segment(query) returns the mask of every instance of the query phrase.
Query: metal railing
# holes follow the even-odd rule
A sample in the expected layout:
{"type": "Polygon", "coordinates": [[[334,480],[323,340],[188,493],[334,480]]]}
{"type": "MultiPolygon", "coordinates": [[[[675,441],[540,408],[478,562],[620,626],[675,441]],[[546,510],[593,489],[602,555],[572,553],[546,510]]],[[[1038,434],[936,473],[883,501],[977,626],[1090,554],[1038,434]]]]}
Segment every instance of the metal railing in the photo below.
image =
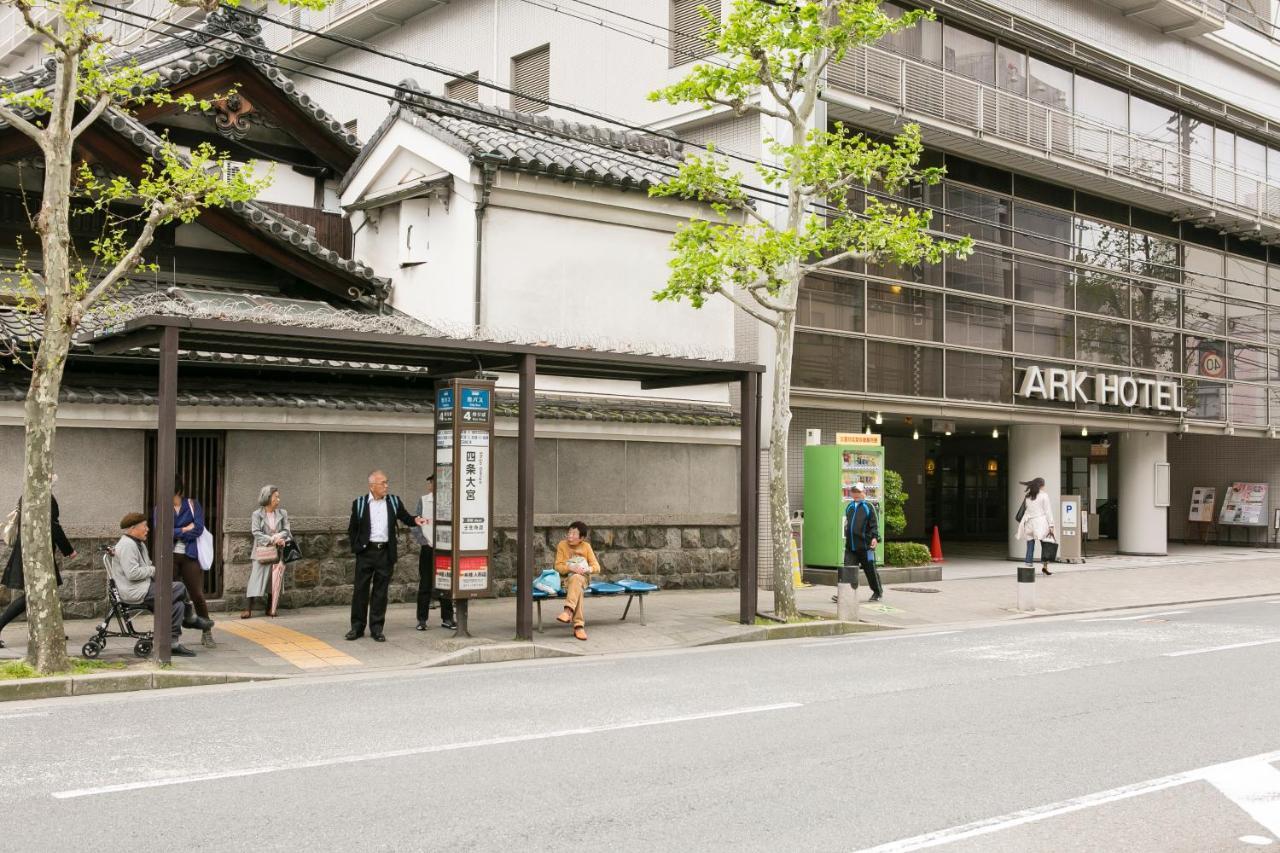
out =
{"type": "Polygon", "coordinates": [[[1154,188],[1191,197],[1207,208],[1231,212],[1255,220],[1270,219],[1280,225],[1280,184],[1176,146],[1157,142],[1085,117],[923,62],[872,46],[851,50],[842,61],[828,70],[828,83],[839,90],[889,104],[909,114],[935,119],[1030,148],[1059,160],[1068,160],[1147,183],[1154,188]]]}
{"type": "MultiPolygon", "coordinates": [[[[317,10],[304,9],[297,6],[286,7],[282,6],[275,10],[274,14],[296,27],[301,27],[311,30],[325,31],[336,22],[372,6],[378,5],[383,0],[334,0],[324,8],[317,10]]],[[[275,26],[267,24],[264,28],[264,36],[270,48],[277,50],[288,50],[299,43],[312,38],[311,34],[283,26],[275,26]]]]}

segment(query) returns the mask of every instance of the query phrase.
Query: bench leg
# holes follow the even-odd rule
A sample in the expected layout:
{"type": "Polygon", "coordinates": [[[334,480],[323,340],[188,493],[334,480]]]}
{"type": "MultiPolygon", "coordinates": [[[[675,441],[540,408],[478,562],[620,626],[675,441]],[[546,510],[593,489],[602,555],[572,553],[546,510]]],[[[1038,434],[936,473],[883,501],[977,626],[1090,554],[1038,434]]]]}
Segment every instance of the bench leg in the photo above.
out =
{"type": "Polygon", "coordinates": [[[630,607],[635,596],[634,594],[628,594],[627,603],[620,621],[625,621],[627,617],[630,607]]]}
{"type": "Polygon", "coordinates": [[[641,595],[639,598],[639,607],[640,621],[642,626],[646,625],[644,609],[644,602],[647,595],[641,595]]]}
{"type": "Polygon", "coordinates": [[[535,600],[537,615],[537,622],[536,629],[538,633],[543,633],[542,614],[542,599],[535,600]]]}

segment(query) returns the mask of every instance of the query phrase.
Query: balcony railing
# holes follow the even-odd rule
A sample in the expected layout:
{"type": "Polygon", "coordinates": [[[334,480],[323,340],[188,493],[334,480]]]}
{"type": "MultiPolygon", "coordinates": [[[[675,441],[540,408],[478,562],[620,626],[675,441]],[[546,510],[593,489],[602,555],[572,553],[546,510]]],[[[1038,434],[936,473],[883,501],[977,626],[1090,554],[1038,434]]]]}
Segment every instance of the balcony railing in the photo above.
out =
{"type": "Polygon", "coordinates": [[[926,126],[933,120],[1029,148],[1058,162],[1067,161],[1138,181],[1170,195],[1193,201],[1208,210],[1225,212],[1250,222],[1268,221],[1272,231],[1280,227],[1280,184],[1174,145],[1155,141],[969,78],[930,64],[873,47],[851,50],[844,60],[828,70],[828,84],[842,91],[888,104],[926,126]]]}

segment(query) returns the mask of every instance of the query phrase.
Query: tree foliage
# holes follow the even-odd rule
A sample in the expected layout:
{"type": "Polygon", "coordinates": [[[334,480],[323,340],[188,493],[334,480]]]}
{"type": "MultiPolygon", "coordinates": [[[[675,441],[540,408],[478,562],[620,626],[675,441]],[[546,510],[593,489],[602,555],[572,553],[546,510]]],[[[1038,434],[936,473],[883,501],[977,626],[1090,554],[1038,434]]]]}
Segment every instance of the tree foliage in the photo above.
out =
{"type": "Polygon", "coordinates": [[[883,506],[883,517],[886,536],[899,536],[905,531],[906,527],[905,505],[910,495],[903,490],[903,477],[897,472],[886,468],[884,475],[883,506]]]}

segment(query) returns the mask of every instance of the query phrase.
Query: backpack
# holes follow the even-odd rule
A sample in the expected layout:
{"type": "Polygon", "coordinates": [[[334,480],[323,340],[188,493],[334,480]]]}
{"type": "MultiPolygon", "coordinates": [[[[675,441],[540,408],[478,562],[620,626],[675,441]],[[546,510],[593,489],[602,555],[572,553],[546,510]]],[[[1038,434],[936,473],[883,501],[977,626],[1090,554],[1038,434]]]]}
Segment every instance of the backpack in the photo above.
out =
{"type": "Polygon", "coordinates": [[[7,546],[13,546],[17,538],[20,528],[20,501],[6,517],[2,527],[0,527],[0,540],[7,546]]]}

